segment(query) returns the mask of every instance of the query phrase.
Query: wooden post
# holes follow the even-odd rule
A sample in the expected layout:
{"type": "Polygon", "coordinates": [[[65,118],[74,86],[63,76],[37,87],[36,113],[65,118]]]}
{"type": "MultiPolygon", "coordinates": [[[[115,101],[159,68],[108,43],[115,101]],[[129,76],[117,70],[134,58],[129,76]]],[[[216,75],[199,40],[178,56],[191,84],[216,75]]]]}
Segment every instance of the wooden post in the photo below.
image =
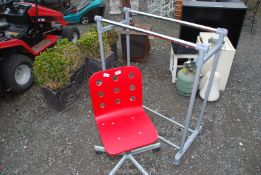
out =
{"type": "Polygon", "coordinates": [[[175,5],[174,15],[176,19],[181,19],[182,15],[182,0],[176,0],[175,5]]]}

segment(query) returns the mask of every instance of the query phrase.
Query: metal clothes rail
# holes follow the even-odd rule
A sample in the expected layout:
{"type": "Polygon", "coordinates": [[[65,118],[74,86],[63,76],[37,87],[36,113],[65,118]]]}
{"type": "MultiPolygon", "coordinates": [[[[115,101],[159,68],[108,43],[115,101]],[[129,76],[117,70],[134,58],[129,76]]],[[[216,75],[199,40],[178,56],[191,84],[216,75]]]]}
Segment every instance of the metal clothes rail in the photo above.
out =
{"type": "Polygon", "coordinates": [[[177,166],[179,164],[181,159],[195,139],[196,139],[203,126],[203,116],[206,108],[207,102],[211,88],[218,62],[221,48],[223,43],[224,39],[228,32],[226,29],[218,28],[214,28],[193,23],[175,19],[159,16],[143,12],[135,11],[128,8],[124,8],[123,10],[125,14],[125,20],[118,22],[102,18],[103,17],[97,16],[94,18],[97,23],[97,29],[99,37],[100,51],[101,58],[102,64],[102,69],[105,70],[106,68],[102,35],[103,32],[106,32],[116,27],[120,27],[126,29],[127,63],[127,65],[130,65],[130,36],[129,31],[132,30],[139,32],[145,33],[161,39],[176,43],[180,45],[188,47],[193,48],[199,51],[196,64],[197,66],[192,92],[184,124],[182,124],[166,116],[165,116],[146,106],[143,106],[145,109],[166,120],[170,123],[182,128],[182,137],[179,143],[177,144],[170,141],[159,135],[159,139],[171,146],[177,150],[175,156],[173,163],[177,166]],[[177,23],[206,31],[218,33],[219,37],[215,47],[209,50],[209,45],[194,43],[166,35],[132,26],[129,25],[131,19],[130,17],[130,13],[156,18],[162,20],[169,21],[177,23]],[[190,125],[193,111],[195,104],[195,100],[197,92],[200,79],[200,75],[203,64],[210,59],[214,59],[209,80],[204,100],[203,100],[197,120],[196,126],[194,128],[190,128],[190,125]],[[102,21],[111,25],[104,27],[102,26],[102,21]]]}

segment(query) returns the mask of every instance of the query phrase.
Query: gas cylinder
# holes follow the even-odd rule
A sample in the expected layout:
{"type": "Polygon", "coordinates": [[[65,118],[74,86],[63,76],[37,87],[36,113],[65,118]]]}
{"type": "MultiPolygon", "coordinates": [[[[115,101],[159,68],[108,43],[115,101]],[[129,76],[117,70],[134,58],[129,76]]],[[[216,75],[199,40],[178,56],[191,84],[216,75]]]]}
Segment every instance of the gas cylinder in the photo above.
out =
{"type": "Polygon", "coordinates": [[[176,87],[178,92],[182,95],[186,96],[190,96],[192,92],[193,85],[195,76],[195,62],[189,61],[188,61],[184,63],[183,67],[178,73],[176,83],[176,87]]]}

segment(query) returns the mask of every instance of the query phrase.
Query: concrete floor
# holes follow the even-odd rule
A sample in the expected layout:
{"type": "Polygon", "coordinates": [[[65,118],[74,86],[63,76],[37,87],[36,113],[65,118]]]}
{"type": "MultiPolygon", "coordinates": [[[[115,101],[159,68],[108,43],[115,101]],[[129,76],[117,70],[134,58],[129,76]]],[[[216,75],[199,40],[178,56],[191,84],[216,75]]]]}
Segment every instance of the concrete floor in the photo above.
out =
{"type": "MultiPolygon", "coordinates": [[[[135,156],[148,172],[152,174],[164,175],[181,174],[185,175],[196,174],[213,174],[217,175],[234,174],[242,174],[256,175],[261,174],[261,112],[260,108],[261,86],[261,62],[260,58],[261,52],[260,48],[261,36],[261,16],[259,12],[257,19],[256,31],[255,35],[250,34],[250,27],[244,27],[241,36],[239,46],[233,64],[226,90],[222,92],[219,100],[209,104],[205,113],[205,125],[200,135],[193,144],[182,160],[178,167],[172,164],[176,150],[163,143],[161,150],[155,153],[149,152],[135,156]]],[[[81,174],[92,175],[108,173],[119,160],[119,157],[111,158],[105,154],[96,155],[92,146],[100,143],[93,117],[89,94],[87,87],[82,91],[79,98],[71,108],[62,113],[58,113],[47,107],[45,103],[39,87],[34,85],[30,90],[21,95],[6,94],[0,97],[0,175],[7,175],[19,174],[24,175],[76,175],[81,174]]],[[[133,63],[143,71],[144,104],[168,116],[180,116],[174,119],[183,123],[189,99],[180,95],[176,92],[175,85],[171,83],[171,75],[168,69],[170,44],[164,41],[152,39],[150,56],[145,64],[133,63]]],[[[158,130],[159,134],[178,143],[181,133],[177,128],[170,125],[164,121],[149,113],[158,130]]],[[[145,22],[153,24],[153,30],[172,35],[177,36],[179,28],[173,24],[139,17],[134,17],[137,23],[145,22]]],[[[136,168],[128,161],[117,174],[138,174],[136,168]]],[[[198,114],[201,99],[197,97],[197,103],[194,115],[198,114]]],[[[106,15],[106,18],[118,20],[124,16],[112,16],[106,15]]],[[[90,26],[79,26],[83,34],[90,26]]],[[[144,4],[142,0],[141,10],[145,10],[144,4]]]]}

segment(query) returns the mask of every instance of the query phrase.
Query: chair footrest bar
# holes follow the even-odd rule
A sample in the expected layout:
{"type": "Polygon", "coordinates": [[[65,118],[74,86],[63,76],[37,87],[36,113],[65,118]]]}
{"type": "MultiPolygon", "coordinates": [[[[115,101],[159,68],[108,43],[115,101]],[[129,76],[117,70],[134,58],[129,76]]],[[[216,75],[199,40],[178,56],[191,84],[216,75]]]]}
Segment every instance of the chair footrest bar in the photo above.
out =
{"type": "Polygon", "coordinates": [[[154,149],[158,148],[162,145],[160,143],[157,143],[143,147],[130,151],[131,154],[133,155],[148,151],[154,149]]]}
{"type": "MultiPolygon", "coordinates": [[[[144,104],[143,107],[144,108],[153,113],[159,116],[159,117],[163,117],[162,118],[167,120],[174,124],[175,124],[180,127],[183,128],[184,128],[184,125],[180,124],[180,123],[173,120],[155,111],[150,108],[145,106],[144,104]]],[[[193,130],[189,128],[188,131],[192,132],[195,130],[193,130]]]]}
{"type": "Polygon", "coordinates": [[[163,141],[173,147],[177,149],[180,149],[180,147],[175,144],[174,144],[168,140],[164,138],[161,136],[159,136],[159,139],[163,141]]]}

